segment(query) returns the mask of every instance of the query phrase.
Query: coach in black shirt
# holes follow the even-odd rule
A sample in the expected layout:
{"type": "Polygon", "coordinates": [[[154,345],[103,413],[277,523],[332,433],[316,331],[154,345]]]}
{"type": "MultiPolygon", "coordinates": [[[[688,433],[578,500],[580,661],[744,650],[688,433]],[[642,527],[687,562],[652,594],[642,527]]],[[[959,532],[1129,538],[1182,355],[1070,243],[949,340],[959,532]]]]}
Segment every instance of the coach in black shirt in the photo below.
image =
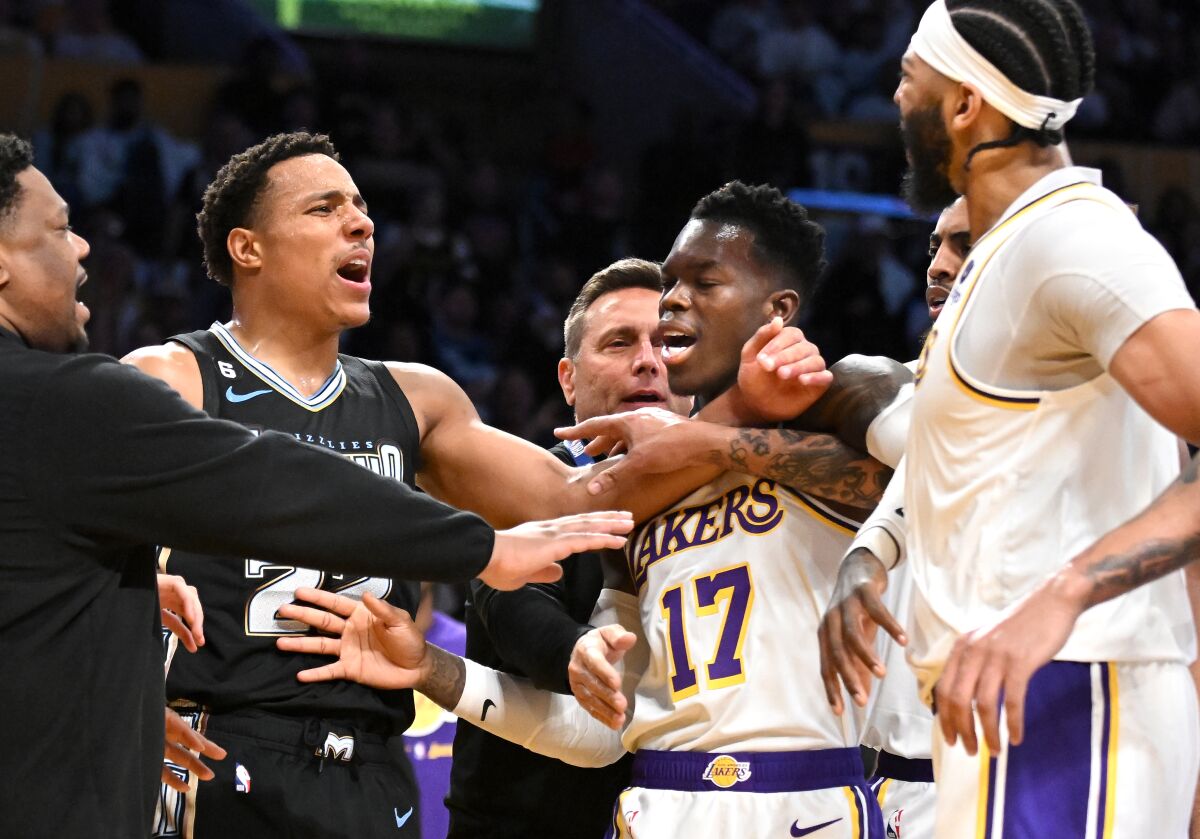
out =
{"type": "MultiPolygon", "coordinates": [[[[475,577],[506,588],[537,576],[553,579],[544,567],[575,550],[601,546],[613,537],[584,537],[559,524],[543,537],[535,526],[512,536],[328,452],[272,432],[256,436],[236,424],[209,419],[160,383],[105,356],[75,354],[86,346],[87,309],[76,298],[88,245],[69,228],[66,205],[32,163],[29,145],[9,135],[0,138],[0,539],[0,837],[68,836],[137,837],[149,835],[163,752],[163,664],[153,544],[169,544],[206,552],[225,551],[358,574],[452,581],[475,577]]],[[[594,519],[588,530],[628,529],[594,519]]]]}
{"type": "MultiPolygon", "coordinates": [[[[456,730],[450,794],[447,801],[451,816],[449,839],[514,839],[534,836],[561,839],[600,839],[611,820],[614,800],[629,781],[632,755],[603,768],[579,768],[536,754],[460,720],[456,730]]],[[[657,263],[626,258],[597,273],[583,286],[565,322],[565,356],[559,363],[559,378],[567,401],[575,410],[576,421],[653,405],[686,414],[692,402],[669,391],[656,333],[662,279],[657,263]]],[[[472,601],[466,611],[468,659],[529,678],[540,688],[569,694],[567,667],[574,644],[586,630],[604,581],[598,554],[579,554],[564,563],[563,579],[551,584],[532,584],[514,591],[498,591],[480,582],[472,583],[472,601]]],[[[572,466],[590,462],[580,446],[559,444],[550,451],[572,466]]]]}

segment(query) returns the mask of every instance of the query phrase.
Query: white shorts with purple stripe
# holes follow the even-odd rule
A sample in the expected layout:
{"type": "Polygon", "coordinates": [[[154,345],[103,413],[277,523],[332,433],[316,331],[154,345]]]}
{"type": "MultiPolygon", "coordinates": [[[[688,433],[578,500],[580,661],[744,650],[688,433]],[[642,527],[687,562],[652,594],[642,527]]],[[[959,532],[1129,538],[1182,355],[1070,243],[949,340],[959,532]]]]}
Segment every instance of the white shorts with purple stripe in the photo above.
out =
{"type": "Polygon", "coordinates": [[[858,748],[798,752],[748,752],[716,753],[637,751],[634,760],[632,785],[619,796],[607,839],[656,839],[660,837],[806,837],[817,839],[884,839],[882,821],[876,800],[867,786],[858,748]]]}
{"type": "Polygon", "coordinates": [[[931,759],[909,759],[881,752],[869,785],[881,808],[885,839],[933,839],[934,829],[936,790],[931,759]]]}
{"type": "MultiPolygon", "coordinates": [[[[936,839],[1185,839],[1200,765],[1200,724],[1195,687],[1186,666],[1176,663],[1083,663],[1055,661],[1038,671],[1030,682],[1026,702],[1023,744],[991,756],[980,736],[980,753],[970,757],[960,745],[946,747],[935,724],[934,754],[938,783],[936,839]]],[[[1005,722],[1001,720],[1002,738],[1006,741],[1005,722]]]]}

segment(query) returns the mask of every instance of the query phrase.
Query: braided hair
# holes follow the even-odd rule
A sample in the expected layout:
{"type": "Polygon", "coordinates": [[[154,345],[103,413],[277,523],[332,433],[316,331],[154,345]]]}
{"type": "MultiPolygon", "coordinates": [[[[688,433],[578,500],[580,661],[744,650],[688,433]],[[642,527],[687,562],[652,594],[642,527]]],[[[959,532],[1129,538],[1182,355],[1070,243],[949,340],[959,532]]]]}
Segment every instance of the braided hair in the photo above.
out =
{"type": "MultiPolygon", "coordinates": [[[[1092,89],[1095,70],[1095,55],[1093,41],[1082,11],[1074,0],[945,0],[953,25],[960,35],[1014,84],[1030,93],[1069,101],[1086,96],[1092,89]]],[[[1030,138],[1042,148],[1063,142],[1063,129],[1027,128],[1016,124],[1007,139],[980,144],[971,150],[967,160],[983,149],[1013,146],[1030,138]]]]}

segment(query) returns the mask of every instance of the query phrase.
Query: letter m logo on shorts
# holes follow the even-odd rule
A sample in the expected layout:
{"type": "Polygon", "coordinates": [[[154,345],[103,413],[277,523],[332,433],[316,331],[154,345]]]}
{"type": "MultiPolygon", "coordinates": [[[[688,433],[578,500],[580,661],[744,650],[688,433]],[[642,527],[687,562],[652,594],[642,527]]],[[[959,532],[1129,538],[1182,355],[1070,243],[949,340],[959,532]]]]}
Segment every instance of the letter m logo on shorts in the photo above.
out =
{"type": "Polygon", "coordinates": [[[330,731],[327,736],[323,749],[318,750],[315,754],[327,758],[331,758],[345,762],[350,762],[353,757],[355,741],[353,736],[340,736],[330,731]]]}

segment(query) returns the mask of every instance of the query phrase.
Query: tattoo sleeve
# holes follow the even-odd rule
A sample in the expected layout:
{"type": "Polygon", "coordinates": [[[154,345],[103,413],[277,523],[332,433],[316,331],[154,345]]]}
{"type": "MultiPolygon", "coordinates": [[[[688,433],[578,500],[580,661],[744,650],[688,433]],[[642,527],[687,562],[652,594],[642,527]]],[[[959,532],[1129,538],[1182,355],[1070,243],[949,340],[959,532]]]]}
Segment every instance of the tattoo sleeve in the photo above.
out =
{"type": "Polygon", "coordinates": [[[1085,573],[1092,585],[1091,595],[1085,605],[1091,606],[1123,594],[1180,568],[1200,556],[1200,532],[1188,537],[1173,539],[1162,539],[1146,542],[1129,552],[1106,556],[1086,569],[1085,573]]]}
{"type": "Polygon", "coordinates": [[[826,499],[860,509],[875,507],[891,475],[891,470],[871,457],[864,455],[833,436],[789,429],[772,430],[745,428],[738,430],[726,449],[716,449],[708,452],[708,460],[722,468],[764,477],[826,499]]]}
{"type": "Polygon", "coordinates": [[[461,698],[465,686],[466,668],[461,658],[433,645],[428,645],[432,665],[429,675],[419,688],[420,692],[446,710],[451,711],[455,708],[461,698]]]}
{"type": "Polygon", "coordinates": [[[1091,606],[1120,595],[1179,569],[1200,557],[1200,528],[1186,526],[1187,519],[1177,507],[1190,510],[1196,507],[1196,485],[1200,463],[1200,455],[1187,463],[1177,481],[1131,525],[1141,524],[1161,533],[1165,530],[1183,531],[1158,538],[1141,541],[1128,549],[1103,554],[1100,558],[1086,563],[1081,571],[1092,586],[1086,605],[1091,606]],[[1168,519],[1174,519],[1171,526],[1165,525],[1168,519]]]}

